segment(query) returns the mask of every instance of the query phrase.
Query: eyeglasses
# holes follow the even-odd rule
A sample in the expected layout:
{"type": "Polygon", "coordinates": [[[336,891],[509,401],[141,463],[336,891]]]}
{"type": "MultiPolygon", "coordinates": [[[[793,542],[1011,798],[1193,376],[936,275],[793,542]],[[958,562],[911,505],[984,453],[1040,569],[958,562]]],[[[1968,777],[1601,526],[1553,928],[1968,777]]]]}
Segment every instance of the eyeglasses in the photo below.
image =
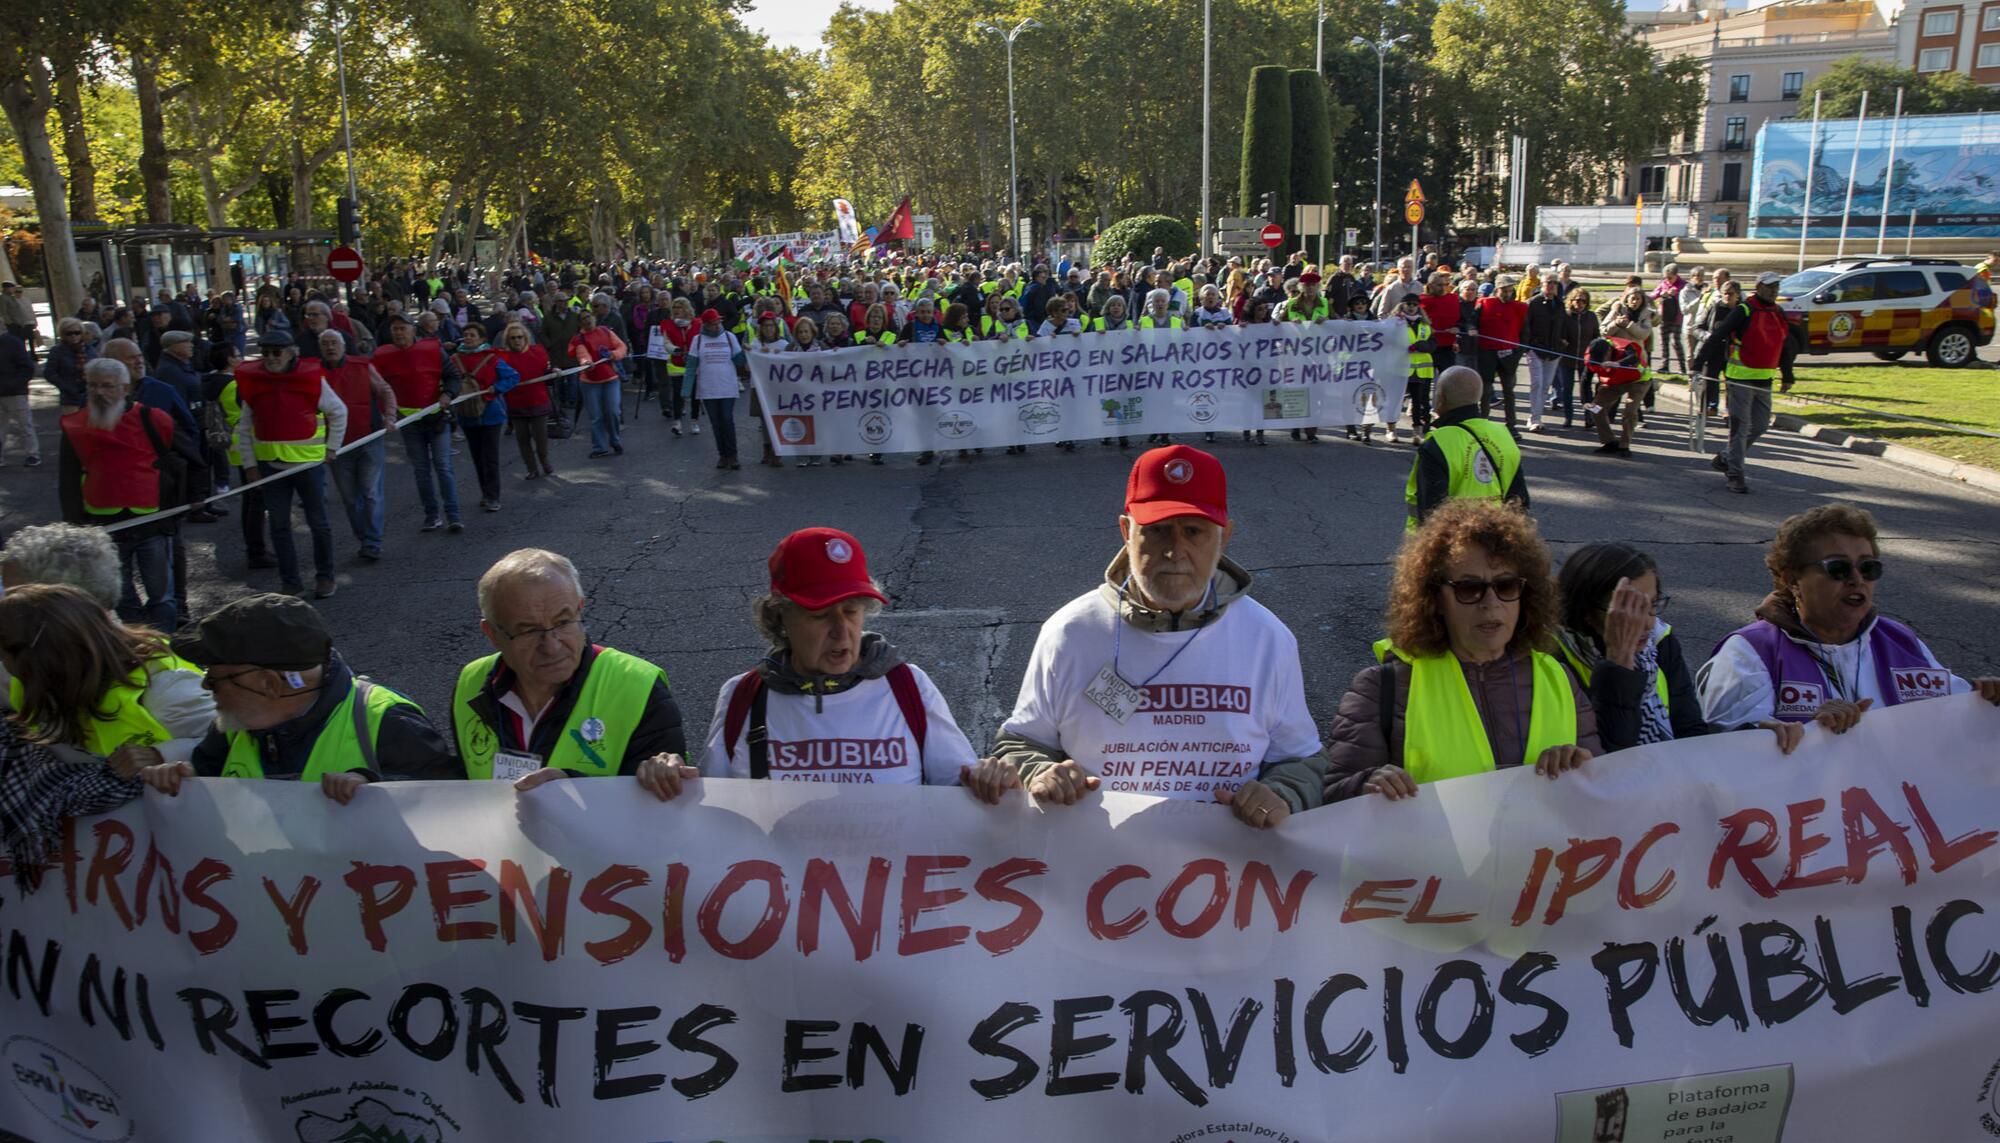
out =
{"type": "Polygon", "coordinates": [[[202,681],[203,688],[212,692],[216,691],[221,684],[231,682],[244,676],[256,673],[263,668],[250,668],[227,675],[218,675],[211,673],[205,674],[202,681]]]}
{"type": "Polygon", "coordinates": [[[1513,602],[1519,600],[1527,582],[1525,578],[1515,575],[1504,575],[1491,580],[1446,580],[1443,585],[1450,588],[1454,598],[1462,605],[1475,605],[1482,602],[1489,590],[1500,602],[1513,602]]]}
{"type": "Polygon", "coordinates": [[[1832,580],[1847,581],[1858,571],[1862,580],[1872,583],[1881,579],[1885,569],[1883,561],[1876,557],[1864,557],[1858,561],[1842,556],[1834,556],[1817,561],[1811,565],[1817,567],[1832,580]]]}
{"type": "Polygon", "coordinates": [[[543,638],[552,635],[559,639],[581,629],[581,619],[572,618],[547,627],[522,628],[512,632],[499,628],[504,639],[518,646],[532,646],[543,638]]]}

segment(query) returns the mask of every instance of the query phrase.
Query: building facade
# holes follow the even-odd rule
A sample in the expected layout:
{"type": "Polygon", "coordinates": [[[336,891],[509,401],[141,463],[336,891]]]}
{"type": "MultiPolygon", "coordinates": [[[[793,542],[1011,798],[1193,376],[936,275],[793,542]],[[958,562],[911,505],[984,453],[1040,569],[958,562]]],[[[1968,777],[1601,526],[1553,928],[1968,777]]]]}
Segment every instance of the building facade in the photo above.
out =
{"type": "MultiPolygon", "coordinates": [[[[1632,12],[1627,19],[1662,59],[1691,57],[1701,62],[1708,96],[1694,130],[1661,139],[1650,156],[1628,166],[1618,200],[1627,203],[1642,195],[1648,203],[1688,203],[1692,232],[1703,237],[1741,237],[1747,233],[1752,157],[1757,133],[1766,120],[1811,114],[1810,104],[1801,105],[1801,90],[1834,63],[1852,55],[1888,60],[1896,57],[1900,23],[1871,0],[1835,0],[1813,3],[1770,3],[1736,10],[1676,2],[1659,12],[1632,12]]],[[[2000,0],[1986,4],[2000,12],[2000,0]]],[[[1981,0],[1967,0],[1968,11],[1981,0]]]]}

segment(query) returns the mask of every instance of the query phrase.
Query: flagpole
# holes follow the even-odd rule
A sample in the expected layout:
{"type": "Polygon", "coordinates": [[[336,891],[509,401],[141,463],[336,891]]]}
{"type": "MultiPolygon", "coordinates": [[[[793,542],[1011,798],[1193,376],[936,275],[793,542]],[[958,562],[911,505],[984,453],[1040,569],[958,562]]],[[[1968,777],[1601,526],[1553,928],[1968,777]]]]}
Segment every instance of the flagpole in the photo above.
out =
{"type": "Polygon", "coordinates": [[[1878,227],[1878,240],[1876,254],[1879,258],[1885,253],[1887,224],[1893,190],[1897,141],[1903,104],[1904,90],[1899,86],[1891,128],[1882,205],[1878,227]]]}
{"type": "Polygon", "coordinates": [[[1818,134],[1822,93],[1816,90],[1811,130],[1804,202],[1802,210],[1800,242],[1797,266],[1797,272],[1803,272],[1806,256],[1813,186],[1816,171],[1818,134]]]}

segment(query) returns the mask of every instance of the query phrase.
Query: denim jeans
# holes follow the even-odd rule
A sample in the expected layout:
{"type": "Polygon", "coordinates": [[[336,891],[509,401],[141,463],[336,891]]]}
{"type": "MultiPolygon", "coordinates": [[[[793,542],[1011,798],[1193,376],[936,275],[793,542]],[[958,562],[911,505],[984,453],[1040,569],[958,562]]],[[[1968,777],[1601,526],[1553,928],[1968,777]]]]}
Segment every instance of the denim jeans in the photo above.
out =
{"type": "Polygon", "coordinates": [[[144,623],[170,635],[177,627],[178,613],[174,600],[171,535],[163,533],[132,537],[132,529],[112,534],[119,555],[121,574],[121,589],[117,612],[120,618],[129,623],[144,623]],[[139,593],[142,586],[146,601],[141,603],[139,593]]]}
{"type": "Polygon", "coordinates": [[[719,459],[725,461],[735,461],[737,457],[736,423],[733,416],[737,397],[706,399],[702,403],[707,408],[719,459]]]}
{"type": "MultiPolygon", "coordinates": [[[[303,583],[291,526],[292,503],[295,494],[304,513],[311,538],[317,579],[334,579],[332,536],[326,501],[326,478],[323,464],[299,469],[288,477],[265,485],[263,489],[271,520],[271,540],[283,587],[296,591],[303,583]]],[[[282,473],[292,466],[266,461],[259,464],[260,476],[282,473]]]]}
{"type": "Polygon", "coordinates": [[[385,504],[384,485],[386,437],[379,437],[374,441],[334,458],[331,463],[335,483],[355,538],[364,550],[379,550],[382,543],[385,523],[385,504]]]}
{"type": "Polygon", "coordinates": [[[583,400],[589,417],[593,452],[605,452],[620,444],[619,421],[621,401],[621,384],[616,378],[602,383],[587,383],[583,385],[583,400]]]}
{"type": "Polygon", "coordinates": [[[452,522],[461,519],[456,492],[451,450],[445,418],[432,416],[399,429],[413,471],[426,521],[442,518],[452,522]]]}

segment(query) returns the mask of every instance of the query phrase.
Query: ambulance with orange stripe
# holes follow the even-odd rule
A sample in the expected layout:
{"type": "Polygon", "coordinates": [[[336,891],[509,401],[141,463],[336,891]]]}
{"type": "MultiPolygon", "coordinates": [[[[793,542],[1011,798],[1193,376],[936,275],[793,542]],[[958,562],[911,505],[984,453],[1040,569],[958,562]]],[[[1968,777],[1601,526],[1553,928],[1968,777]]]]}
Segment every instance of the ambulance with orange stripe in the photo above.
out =
{"type": "Polygon", "coordinates": [[[1950,259],[1878,257],[1831,262],[1788,276],[1779,287],[1779,301],[1791,319],[1804,327],[1806,353],[1868,352],[1891,362],[1913,352],[1923,352],[1932,366],[1955,367],[1977,363],[1977,349],[1991,343],[1995,330],[1994,289],[1971,268],[1950,259]]]}

